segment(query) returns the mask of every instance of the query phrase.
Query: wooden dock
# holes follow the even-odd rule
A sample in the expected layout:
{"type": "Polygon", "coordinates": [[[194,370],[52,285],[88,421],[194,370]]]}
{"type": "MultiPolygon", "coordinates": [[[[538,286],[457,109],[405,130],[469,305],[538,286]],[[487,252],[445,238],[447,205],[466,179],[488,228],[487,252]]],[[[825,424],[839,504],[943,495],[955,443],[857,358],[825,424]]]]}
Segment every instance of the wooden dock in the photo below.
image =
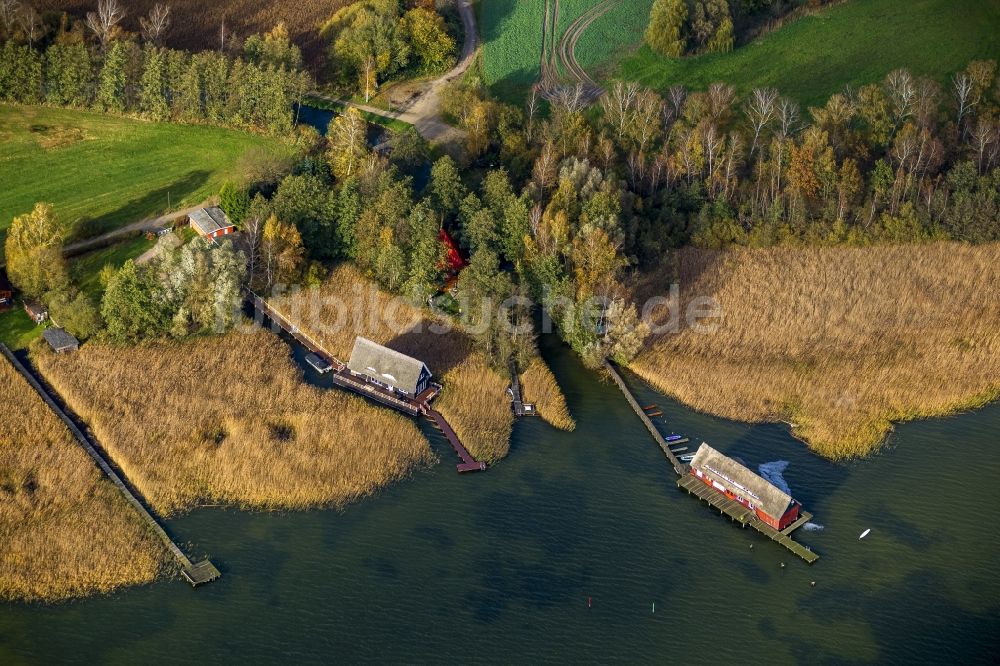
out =
{"type": "MultiPolygon", "coordinates": [[[[690,467],[679,459],[676,454],[686,449],[671,449],[672,446],[688,442],[688,438],[676,439],[668,442],[658,431],[647,413],[648,408],[656,409],[655,404],[644,408],[640,405],[620,374],[610,362],[606,361],[605,367],[626,398],[636,415],[640,418],[671,464],[678,477],[677,486],[691,494],[706,502],[744,527],[751,527],[787,549],[810,564],[819,559],[819,555],[812,551],[808,547],[793,540],[789,534],[812,518],[812,513],[803,512],[797,520],[780,532],[759,519],[754,511],[714,490],[689,473],[690,467]]],[[[693,454],[683,454],[682,458],[690,460],[693,454]]]]}
{"type": "MultiPolygon", "coordinates": [[[[319,360],[328,362],[332,367],[332,382],[342,388],[349,390],[373,401],[398,410],[415,417],[425,415],[439,431],[443,434],[462,461],[457,466],[457,470],[461,473],[486,470],[487,466],[485,462],[478,461],[470,454],[446,419],[438,412],[431,408],[430,403],[440,393],[441,385],[432,382],[426,390],[412,399],[405,399],[387,389],[359,380],[348,371],[346,364],[339,360],[308,335],[299,329],[297,325],[258,296],[251,293],[248,297],[253,307],[306,347],[319,360]]],[[[317,367],[312,361],[308,361],[313,367],[317,367]]]]}
{"type": "Polygon", "coordinates": [[[425,411],[426,415],[431,422],[435,424],[449,442],[462,461],[457,467],[457,471],[461,473],[479,471],[484,471],[487,467],[485,462],[479,462],[471,455],[461,442],[457,435],[442,415],[428,406],[425,411]]]}
{"type": "Polygon", "coordinates": [[[636,414],[642,421],[673,467],[675,472],[680,476],[686,474],[687,466],[681,463],[670,448],[670,444],[665,440],[643,408],[639,404],[619,373],[609,361],[605,361],[605,367],[626,398],[636,414]]]}
{"type": "Polygon", "coordinates": [[[524,402],[522,398],[521,388],[516,363],[512,358],[508,366],[511,379],[510,391],[511,395],[513,412],[516,417],[537,416],[537,411],[534,404],[524,402]]]}
{"type": "Polygon", "coordinates": [[[194,564],[172,540],[152,514],[110,465],[90,439],[55,401],[44,386],[37,379],[13,354],[5,345],[0,344],[0,351],[39,395],[50,409],[59,417],[99,468],[140,515],[148,526],[170,552],[179,565],[181,573],[188,582],[195,586],[215,580],[221,575],[214,565],[207,559],[194,564]]]}
{"type": "Polygon", "coordinates": [[[792,531],[813,517],[807,511],[793,524],[781,531],[777,530],[759,519],[753,510],[715,491],[700,480],[688,473],[677,479],[677,486],[716,508],[723,514],[728,516],[743,527],[751,527],[787,549],[811,565],[820,557],[808,547],[793,540],[789,535],[792,531]]]}

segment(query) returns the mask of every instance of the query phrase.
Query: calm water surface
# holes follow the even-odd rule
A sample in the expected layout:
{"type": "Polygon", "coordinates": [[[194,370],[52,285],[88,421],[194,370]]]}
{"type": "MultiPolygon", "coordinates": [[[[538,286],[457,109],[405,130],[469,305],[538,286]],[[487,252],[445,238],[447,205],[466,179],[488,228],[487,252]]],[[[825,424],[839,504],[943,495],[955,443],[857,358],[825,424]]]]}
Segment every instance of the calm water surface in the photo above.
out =
{"type": "Polygon", "coordinates": [[[675,487],[670,467],[617,390],[584,369],[567,349],[546,338],[542,350],[564,388],[579,429],[563,434],[534,419],[516,423],[510,458],[483,474],[457,476],[447,443],[428,430],[442,463],[345,510],[270,514],[206,508],[169,522],[169,530],[195,553],[210,553],[224,578],[197,591],[176,580],[126,590],[112,596],[53,606],[0,606],[0,664],[63,661],[126,663],[204,661],[547,663],[551,662],[698,663],[990,662],[1000,644],[1000,585],[996,572],[1000,542],[990,504],[1000,483],[1000,456],[994,448],[1000,423],[1000,404],[966,415],[902,425],[879,454],[858,463],[833,464],[812,455],[782,427],[745,425],[697,414],[632,381],[644,401],[661,405],[665,432],[682,432],[740,457],[755,470],[761,463],[788,461],[783,478],[823,528],[797,534],[823,556],[812,568],[755,532],[739,529],[675,487]]]}

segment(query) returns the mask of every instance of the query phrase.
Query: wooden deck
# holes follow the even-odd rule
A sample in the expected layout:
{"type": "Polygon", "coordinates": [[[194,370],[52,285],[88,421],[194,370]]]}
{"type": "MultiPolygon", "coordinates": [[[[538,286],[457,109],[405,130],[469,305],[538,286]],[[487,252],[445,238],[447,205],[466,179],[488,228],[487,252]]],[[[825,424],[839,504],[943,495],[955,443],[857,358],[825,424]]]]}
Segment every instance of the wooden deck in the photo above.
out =
{"type": "Polygon", "coordinates": [[[813,515],[807,513],[783,531],[779,531],[759,519],[754,511],[714,490],[692,475],[686,473],[677,480],[678,486],[714,507],[744,527],[751,527],[787,549],[811,565],[820,558],[814,551],[790,538],[789,533],[809,520],[813,515]]]}
{"type": "MultiPolygon", "coordinates": [[[[671,449],[690,440],[685,437],[667,442],[650,418],[647,411],[656,409],[655,405],[641,406],[615,367],[609,362],[605,362],[605,367],[626,398],[635,413],[642,421],[672,465],[678,477],[676,485],[706,502],[744,527],[751,527],[784,547],[810,564],[819,559],[819,555],[807,547],[793,540],[789,534],[812,518],[812,513],[805,512],[791,525],[780,531],[761,521],[752,510],[716,491],[689,474],[690,466],[676,456],[688,447],[671,449]]],[[[686,461],[693,457],[694,453],[686,453],[681,456],[686,461]]]]}
{"type": "Polygon", "coordinates": [[[509,363],[509,371],[511,378],[511,383],[510,387],[512,402],[512,409],[516,417],[537,416],[537,411],[534,404],[524,402],[522,396],[521,387],[516,362],[512,359],[509,363]]]}
{"type": "Polygon", "coordinates": [[[383,405],[393,408],[415,417],[425,415],[445,437],[462,461],[457,466],[457,470],[461,473],[486,470],[487,466],[485,462],[477,461],[464,446],[451,426],[441,414],[431,408],[431,402],[440,392],[442,387],[432,381],[423,392],[411,399],[405,398],[388,389],[360,379],[351,374],[346,365],[325,349],[316,341],[299,329],[293,322],[276,310],[255,294],[250,294],[249,299],[254,307],[307,348],[315,356],[330,363],[332,367],[332,381],[337,385],[383,405]]]}
{"type": "Polygon", "coordinates": [[[111,466],[90,439],[55,401],[44,386],[37,379],[10,351],[5,345],[0,344],[0,351],[39,395],[50,409],[59,417],[99,468],[137,512],[176,560],[183,575],[194,587],[218,578],[220,574],[211,562],[206,559],[194,565],[190,560],[172,540],[144,504],[111,466]]]}
{"type": "Polygon", "coordinates": [[[457,435],[441,414],[429,407],[424,412],[430,421],[435,424],[449,442],[462,461],[457,467],[457,471],[461,473],[479,471],[484,471],[487,467],[485,462],[479,462],[471,455],[461,442],[457,435]]]}

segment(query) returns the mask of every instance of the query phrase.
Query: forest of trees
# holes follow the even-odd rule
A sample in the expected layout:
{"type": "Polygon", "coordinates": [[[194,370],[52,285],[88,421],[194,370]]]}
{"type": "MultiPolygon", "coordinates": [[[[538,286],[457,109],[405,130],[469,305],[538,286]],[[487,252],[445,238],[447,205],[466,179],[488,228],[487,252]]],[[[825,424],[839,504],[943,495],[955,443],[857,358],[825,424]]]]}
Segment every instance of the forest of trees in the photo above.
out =
{"type": "Polygon", "coordinates": [[[381,82],[403,70],[411,70],[415,73],[426,74],[443,71],[454,63],[456,54],[456,41],[449,33],[444,19],[436,10],[434,0],[411,0],[405,4],[400,0],[359,0],[340,9],[322,26],[321,35],[330,45],[330,79],[334,84],[361,91],[367,102],[381,82]]]}
{"type": "MultiPolygon", "coordinates": [[[[133,35],[116,28],[120,13],[103,22],[95,16],[76,21],[63,14],[54,26],[42,22],[35,14],[32,23],[25,18],[27,9],[12,18],[6,18],[10,0],[0,0],[0,27],[5,40],[0,50],[0,101],[93,109],[116,114],[135,114],[156,121],[205,122],[273,133],[287,133],[293,128],[293,104],[312,88],[311,78],[301,70],[301,55],[282,24],[267,34],[248,37],[237,54],[211,50],[194,54],[160,47],[163,33],[169,26],[169,10],[162,4],[143,22],[143,36],[133,35]]],[[[113,0],[101,0],[101,16],[106,10],[113,0]]]]}
{"type": "MultiPolygon", "coordinates": [[[[611,83],[597,108],[585,108],[581,88],[567,87],[549,104],[533,93],[523,108],[494,101],[473,76],[452,85],[443,96],[443,113],[465,132],[461,154],[451,158],[428,146],[413,129],[391,134],[386,152],[371,150],[363,116],[352,108],[332,119],[325,138],[311,133],[302,159],[266,180],[227,184],[219,198],[243,233],[246,272],[233,273],[234,258],[198,246],[154,268],[130,266],[109,277],[102,307],[109,337],[120,339],[201,331],[235,291],[216,292],[211,306],[204,280],[263,291],[290,283],[318,284],[331,262],[350,259],[386,289],[426,304],[439,291],[446,266],[440,232],[445,229],[470,260],[458,279],[459,308],[477,343],[498,366],[530,349],[532,336],[506,326],[530,318],[530,307],[495,308],[502,301],[519,297],[543,304],[562,336],[590,364],[609,357],[625,362],[641,348],[645,331],[627,288],[634,272],[655,268],[672,249],[691,244],[706,247],[914,242],[942,239],[982,242],[1000,239],[1000,88],[995,61],[974,61],[943,84],[899,69],[882,81],[833,94],[823,106],[805,109],[772,88],[757,88],[741,98],[730,85],[718,83],[696,92],[677,85],[661,93],[624,82],[611,83]],[[489,302],[495,309],[487,318],[481,306],[489,302]]],[[[245,42],[241,60],[208,51],[192,56],[113,37],[106,40],[64,23],[45,47],[8,40],[3,50],[0,90],[33,100],[137,112],[156,118],[195,116],[280,129],[287,127],[298,54],[279,30],[245,42]],[[167,83],[192,80],[191,93],[167,83]]],[[[51,210],[37,210],[11,227],[7,250],[11,276],[25,292],[58,294],[62,305],[78,299],[51,249],[60,243],[51,210]]],[[[354,11],[374,11],[403,5],[372,0],[354,11]]]]}
{"type": "MultiPolygon", "coordinates": [[[[632,270],[654,267],[672,248],[690,244],[713,248],[783,244],[860,244],[948,239],[978,242],[1000,239],[1000,89],[995,62],[978,60],[954,75],[946,86],[898,69],[880,82],[833,95],[824,106],[804,110],[775,90],[760,87],[741,100],[727,84],[714,84],[703,92],[674,87],[664,96],[625,82],[611,85],[596,114],[585,110],[570,90],[544,113],[536,96],[522,109],[493,101],[473,84],[449,90],[445,110],[467,132],[463,164],[444,156],[435,161],[427,187],[417,192],[407,174],[415,155],[426,150],[414,136],[397,135],[389,157],[370,152],[360,137],[363,120],[353,112],[337,118],[308,168],[284,179],[271,201],[259,201],[262,220],[269,213],[300,228],[307,256],[313,259],[351,258],[389,290],[422,298],[438,289],[442,246],[434,239],[443,225],[471,258],[458,283],[466,304],[524,294],[543,301],[565,339],[591,363],[607,356],[626,359],[638,349],[644,333],[624,286],[632,270]]],[[[504,354],[493,330],[477,336],[485,348],[504,354]]]]}

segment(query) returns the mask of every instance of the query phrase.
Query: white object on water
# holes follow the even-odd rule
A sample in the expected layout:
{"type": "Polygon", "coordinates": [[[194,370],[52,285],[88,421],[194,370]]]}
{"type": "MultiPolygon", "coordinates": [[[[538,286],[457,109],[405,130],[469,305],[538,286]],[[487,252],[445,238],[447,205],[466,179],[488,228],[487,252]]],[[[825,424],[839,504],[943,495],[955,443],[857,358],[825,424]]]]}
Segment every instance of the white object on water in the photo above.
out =
{"type": "Polygon", "coordinates": [[[870,527],[869,529],[864,530],[859,537],[859,540],[864,539],[871,531],[870,527]]]}
{"type": "Polygon", "coordinates": [[[652,613],[655,613],[655,602],[653,602],[652,605],[652,613]]]}

